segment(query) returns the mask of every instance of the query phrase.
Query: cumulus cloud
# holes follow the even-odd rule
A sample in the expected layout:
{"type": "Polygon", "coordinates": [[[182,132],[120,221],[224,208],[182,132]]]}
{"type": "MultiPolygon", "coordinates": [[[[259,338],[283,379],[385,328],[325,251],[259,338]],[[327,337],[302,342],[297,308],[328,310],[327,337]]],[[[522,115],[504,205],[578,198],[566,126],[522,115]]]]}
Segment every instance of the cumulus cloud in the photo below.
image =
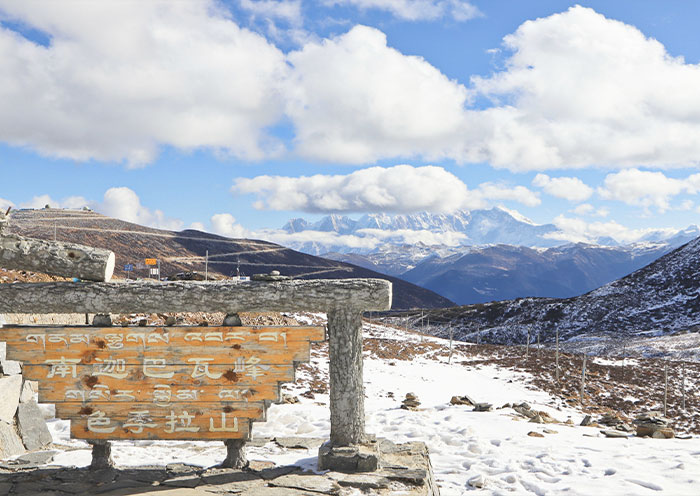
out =
{"type": "Polygon", "coordinates": [[[644,171],[636,169],[630,169],[607,175],[602,186],[597,190],[601,197],[606,199],[620,201],[629,205],[638,206],[646,208],[654,207],[663,212],[671,208],[671,201],[673,197],[682,193],[695,194],[700,192],[700,173],[691,175],[683,179],[668,178],[663,172],[644,171]]]}
{"type": "Polygon", "coordinates": [[[573,177],[559,177],[553,178],[545,174],[537,174],[532,182],[533,185],[541,188],[547,193],[553,196],[575,202],[582,202],[589,198],[593,194],[593,189],[584,183],[580,179],[573,177]]]}
{"type": "Polygon", "coordinates": [[[240,5],[242,9],[249,12],[255,16],[260,16],[269,19],[277,19],[282,20],[294,25],[298,25],[302,23],[301,0],[284,1],[270,0],[240,0],[240,5]]]}
{"type": "Polygon", "coordinates": [[[441,167],[431,166],[415,167],[408,165],[398,165],[389,168],[375,167],[361,169],[346,175],[318,175],[306,177],[263,176],[235,179],[232,191],[245,194],[256,194],[258,199],[253,206],[259,209],[301,211],[316,213],[383,212],[408,213],[421,211],[440,212],[449,212],[462,209],[484,208],[490,200],[505,200],[516,201],[529,206],[539,205],[540,201],[536,194],[522,186],[511,187],[493,183],[484,183],[474,190],[469,190],[461,180],[441,167]]]}
{"type": "Polygon", "coordinates": [[[95,202],[91,204],[93,209],[105,215],[126,221],[156,228],[171,230],[178,230],[182,229],[183,223],[181,220],[168,217],[160,210],[153,210],[142,205],[139,197],[134,191],[127,187],[114,187],[106,191],[102,202],[95,202]]]}
{"type": "Polygon", "coordinates": [[[495,183],[488,182],[480,184],[476,192],[476,197],[485,200],[502,200],[515,201],[527,206],[533,207],[539,205],[541,201],[538,195],[534,192],[523,186],[518,186],[512,187],[495,183]]]}
{"type": "Polygon", "coordinates": [[[14,207],[15,205],[14,203],[9,200],[3,199],[5,198],[0,198],[0,210],[2,210],[3,215],[5,211],[10,207],[14,207]]]}
{"type": "Polygon", "coordinates": [[[47,194],[34,196],[30,201],[20,203],[20,207],[23,208],[38,209],[47,206],[54,208],[59,208],[78,209],[87,206],[92,206],[93,203],[81,196],[72,196],[59,200],[55,200],[47,194]]]}
{"type": "Polygon", "coordinates": [[[606,217],[610,214],[609,209],[602,207],[597,208],[592,205],[588,203],[584,203],[577,206],[570,211],[580,216],[587,215],[602,217],[606,217]]]}
{"type": "Polygon", "coordinates": [[[216,214],[211,217],[211,223],[213,232],[220,235],[233,238],[244,238],[249,237],[250,232],[238,223],[232,215],[228,213],[219,213],[221,214],[216,214]]]}
{"type": "Polygon", "coordinates": [[[603,164],[622,167],[651,164],[665,166],[698,164],[700,141],[694,138],[700,133],[700,67],[669,55],[661,43],[646,36],[635,27],[605,17],[588,8],[576,6],[563,13],[523,23],[514,33],[505,37],[504,45],[509,55],[505,62],[506,69],[487,78],[473,77],[474,90],[494,100],[494,106],[483,112],[484,119],[493,127],[485,139],[482,157],[493,164],[519,170],[589,166],[603,164]]]}
{"type": "Polygon", "coordinates": [[[288,89],[287,113],[295,124],[297,152],[306,158],[359,164],[376,162],[379,158],[421,156],[430,160],[452,156],[459,152],[465,118],[463,108],[467,100],[467,91],[465,87],[449,79],[421,57],[407,56],[388,46],[386,36],[379,30],[364,26],[356,26],[343,36],[306,44],[301,50],[290,53],[288,59],[293,67],[288,89]]]}
{"type": "Polygon", "coordinates": [[[13,76],[0,78],[0,98],[4,104],[0,119],[0,140],[19,146],[31,146],[43,154],[80,160],[125,161],[133,167],[154,160],[161,144],[183,149],[205,148],[254,160],[281,149],[262,129],[280,120],[283,109],[279,87],[287,69],[283,53],[261,36],[238,26],[212,0],[189,2],[119,0],[100,2],[69,0],[60,2],[0,0],[0,20],[18,21],[45,33],[51,38],[48,46],[41,46],[4,27],[0,27],[0,73],[13,76]]]}
{"type": "Polygon", "coordinates": [[[363,10],[371,9],[388,11],[398,18],[409,21],[434,20],[448,16],[457,21],[466,21],[482,15],[480,11],[472,3],[462,0],[325,0],[324,3],[328,5],[351,5],[363,10]]]}
{"type": "Polygon", "coordinates": [[[677,231],[673,229],[631,229],[614,221],[604,222],[599,221],[590,223],[578,218],[567,217],[563,215],[558,215],[552,222],[560,231],[544,235],[548,238],[576,242],[596,243],[601,238],[611,238],[619,243],[625,244],[639,241],[644,235],[652,232],[663,233],[669,236],[677,231]]]}

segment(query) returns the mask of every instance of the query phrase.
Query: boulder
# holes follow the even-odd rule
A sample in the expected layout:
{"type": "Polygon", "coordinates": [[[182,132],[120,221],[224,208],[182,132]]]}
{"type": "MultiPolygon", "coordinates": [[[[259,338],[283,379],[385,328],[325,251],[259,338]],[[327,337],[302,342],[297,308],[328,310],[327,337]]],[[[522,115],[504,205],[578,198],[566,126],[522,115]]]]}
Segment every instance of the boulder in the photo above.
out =
{"type": "Polygon", "coordinates": [[[52,443],[53,440],[45,421],[42,412],[33,400],[28,402],[19,404],[17,416],[17,421],[19,432],[23,442],[27,449],[31,451],[39,449],[52,443]]]}
{"type": "Polygon", "coordinates": [[[490,411],[493,409],[492,404],[483,402],[484,403],[475,403],[473,411],[478,412],[485,412],[490,411]]]}
{"type": "Polygon", "coordinates": [[[38,382],[36,381],[24,380],[20,396],[20,403],[25,403],[31,401],[35,401],[35,396],[38,391],[38,382]]]}
{"type": "Polygon", "coordinates": [[[4,422],[0,422],[0,459],[5,459],[17,455],[25,453],[25,448],[13,424],[9,424],[4,422]]]}
{"type": "Polygon", "coordinates": [[[453,405],[464,405],[473,406],[477,403],[475,401],[471,399],[468,395],[465,395],[461,396],[453,396],[449,402],[453,405]]]}
{"type": "Polygon", "coordinates": [[[22,385],[22,375],[14,375],[12,376],[0,377],[0,421],[10,424],[12,423],[18,406],[22,385]]]}

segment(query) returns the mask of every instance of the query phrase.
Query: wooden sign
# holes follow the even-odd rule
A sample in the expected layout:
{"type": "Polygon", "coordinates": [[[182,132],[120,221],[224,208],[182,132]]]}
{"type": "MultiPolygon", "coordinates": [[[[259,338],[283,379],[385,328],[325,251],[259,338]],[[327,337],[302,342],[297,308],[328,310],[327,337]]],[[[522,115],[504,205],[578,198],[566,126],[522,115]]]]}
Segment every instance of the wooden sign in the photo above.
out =
{"type": "Polygon", "coordinates": [[[39,381],[39,401],[56,403],[56,417],[71,420],[71,436],[85,439],[224,439],[249,437],[251,421],[264,419],[266,402],[280,400],[279,383],[294,381],[294,363],[309,360],[310,342],[324,339],[324,329],[320,327],[116,327],[27,327],[9,326],[0,332],[7,345],[8,358],[24,362],[23,371],[26,378],[39,381]]]}

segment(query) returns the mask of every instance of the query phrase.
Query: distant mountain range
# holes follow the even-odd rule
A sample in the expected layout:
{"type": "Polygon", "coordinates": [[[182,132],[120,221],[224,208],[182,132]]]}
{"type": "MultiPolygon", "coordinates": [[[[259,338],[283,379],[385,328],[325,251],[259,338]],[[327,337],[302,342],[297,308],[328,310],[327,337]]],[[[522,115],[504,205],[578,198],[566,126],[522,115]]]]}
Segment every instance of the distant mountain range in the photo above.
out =
{"type": "Polygon", "coordinates": [[[219,278],[234,275],[239,268],[242,274],[267,273],[275,269],[297,278],[380,278],[390,280],[393,284],[393,308],[442,307],[455,305],[451,301],[433,292],[392,276],[388,276],[368,269],[299,252],[270,242],[244,239],[233,239],[194,230],[176,232],[151,228],[107,217],[91,211],[62,209],[26,210],[12,211],[8,231],[31,237],[72,242],[109,249],[115,252],[117,264],[116,274],[123,277],[127,274],[121,271],[125,264],[133,264],[137,270],[129,276],[145,277],[146,266],[139,268],[145,258],[159,258],[163,276],[168,276],[187,271],[205,272],[204,258],[208,251],[209,264],[207,268],[210,276],[219,278]]]}
{"type": "MultiPolygon", "coordinates": [[[[554,342],[556,328],[562,340],[594,340],[598,338],[611,338],[616,341],[635,336],[655,336],[684,331],[697,332],[700,328],[700,237],[631,274],[578,297],[563,299],[541,298],[526,298],[426,312],[425,316],[432,322],[450,323],[455,331],[455,339],[474,340],[478,331],[483,342],[506,344],[520,344],[525,343],[528,329],[532,340],[538,331],[543,341],[554,342]]],[[[444,324],[438,334],[446,334],[444,324]]]]}
{"type": "MultiPolygon", "coordinates": [[[[639,242],[629,245],[621,245],[611,238],[603,237],[596,240],[597,244],[571,243],[561,240],[559,230],[552,224],[538,225],[515,212],[497,207],[489,210],[462,211],[450,214],[383,215],[379,214],[366,215],[356,220],[344,216],[330,215],[312,223],[299,219],[292,219],[282,228],[288,232],[328,232],[340,235],[366,236],[382,234],[382,242],[372,249],[350,248],[346,245],[332,246],[336,250],[321,254],[326,258],[349,263],[403,279],[433,291],[459,304],[481,303],[528,296],[564,298],[583,294],[643,267],[663,255],[700,235],[700,228],[693,226],[681,231],[665,230],[650,231],[639,242]],[[414,243],[401,243],[389,234],[406,230],[415,232],[454,233],[462,236],[457,245],[414,243]]],[[[315,242],[303,242],[297,248],[319,253],[325,245],[315,242]]]]}

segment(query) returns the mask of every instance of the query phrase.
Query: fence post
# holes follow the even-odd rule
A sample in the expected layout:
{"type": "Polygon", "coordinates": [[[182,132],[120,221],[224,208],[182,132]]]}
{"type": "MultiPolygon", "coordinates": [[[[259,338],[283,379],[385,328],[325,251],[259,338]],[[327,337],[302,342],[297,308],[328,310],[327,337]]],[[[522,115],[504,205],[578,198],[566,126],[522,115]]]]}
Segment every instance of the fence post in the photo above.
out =
{"type": "MultiPolygon", "coordinates": [[[[221,464],[221,467],[226,468],[243,469],[250,466],[245,453],[245,446],[248,440],[249,439],[227,439],[223,441],[227,450],[227,456],[221,464]]],[[[236,313],[226,315],[223,321],[223,326],[238,327],[243,325],[239,315],[236,313]]]]}
{"type": "Polygon", "coordinates": [[[682,408],[684,412],[686,409],[686,404],[685,397],[686,399],[685,388],[685,363],[686,362],[682,361],[682,391],[682,408]]]}
{"type": "Polygon", "coordinates": [[[529,359],[529,352],[530,334],[530,326],[528,326],[527,329],[527,333],[526,352],[526,360],[529,359]]]}
{"type": "Polygon", "coordinates": [[[668,416],[667,415],[668,393],[668,361],[666,361],[664,371],[664,377],[665,381],[664,390],[664,417],[668,416]]]}
{"type": "Polygon", "coordinates": [[[448,365],[449,363],[450,365],[453,352],[453,328],[451,324],[450,323],[449,330],[449,348],[448,365]]]}
{"type": "MultiPolygon", "coordinates": [[[[114,463],[111,454],[111,442],[106,440],[88,440],[88,442],[92,447],[92,458],[90,468],[92,470],[108,469],[114,467],[114,463]]],[[[112,322],[110,314],[97,314],[93,317],[92,326],[97,327],[112,327],[112,322]]]]}
{"type": "Polygon", "coordinates": [[[581,386],[580,395],[581,403],[583,406],[584,402],[585,385],[586,371],[586,362],[587,356],[584,352],[583,357],[582,369],[581,386]]]}
{"type": "Polygon", "coordinates": [[[555,359],[556,377],[556,381],[558,384],[560,379],[559,374],[560,374],[559,369],[559,336],[558,327],[555,331],[556,348],[555,349],[555,359]]]}
{"type": "Polygon", "coordinates": [[[538,359],[541,358],[540,336],[540,330],[538,327],[537,332],[537,351],[538,359]]]}

